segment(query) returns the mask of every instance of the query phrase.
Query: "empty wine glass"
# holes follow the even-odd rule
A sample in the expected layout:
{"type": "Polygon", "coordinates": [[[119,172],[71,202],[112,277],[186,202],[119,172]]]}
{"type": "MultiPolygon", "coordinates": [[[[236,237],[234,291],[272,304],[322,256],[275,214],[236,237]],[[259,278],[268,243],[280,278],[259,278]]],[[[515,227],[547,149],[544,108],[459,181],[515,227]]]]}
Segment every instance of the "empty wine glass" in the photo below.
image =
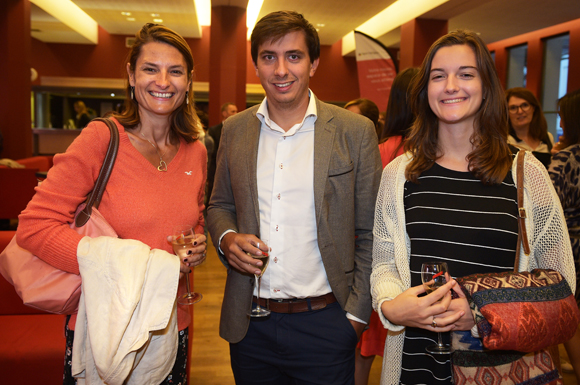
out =
{"type": "MultiPolygon", "coordinates": [[[[421,271],[421,277],[424,289],[428,294],[447,283],[448,270],[447,263],[443,262],[428,262],[422,264],[421,271]]],[[[436,344],[427,346],[426,351],[432,354],[450,354],[451,350],[449,344],[444,344],[442,340],[442,336],[440,332],[438,332],[438,343],[436,344]]]]}
{"type": "MultiPolygon", "coordinates": [[[[173,229],[172,240],[172,245],[175,253],[181,258],[180,254],[192,247],[195,236],[192,226],[186,225],[178,226],[173,229]]],[[[178,298],[177,302],[182,305],[192,305],[198,302],[203,298],[202,294],[191,291],[190,282],[190,273],[185,273],[187,292],[178,298]]]]}
{"type": "MultiPolygon", "coordinates": [[[[249,253],[247,254],[256,259],[260,259],[263,263],[261,267],[258,267],[261,271],[259,275],[254,274],[256,280],[257,288],[257,303],[256,307],[251,310],[249,314],[252,317],[264,317],[270,315],[270,310],[261,307],[259,303],[260,301],[260,296],[261,278],[268,265],[270,257],[270,251],[266,252],[262,252],[262,255],[254,255],[249,253]]],[[[258,249],[260,246],[260,241],[255,245],[258,249]]],[[[262,241],[268,246],[269,241],[262,241]]]]}

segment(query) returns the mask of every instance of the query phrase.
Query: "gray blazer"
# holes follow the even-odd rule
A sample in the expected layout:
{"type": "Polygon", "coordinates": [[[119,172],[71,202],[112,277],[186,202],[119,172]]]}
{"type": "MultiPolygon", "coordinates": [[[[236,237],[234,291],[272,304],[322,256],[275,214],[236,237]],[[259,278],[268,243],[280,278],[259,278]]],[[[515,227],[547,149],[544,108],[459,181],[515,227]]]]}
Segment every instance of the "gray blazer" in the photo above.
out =
{"type": "MultiPolygon", "coordinates": [[[[372,311],[369,287],[372,257],[374,209],[382,171],[382,166],[374,127],[369,119],[316,99],[318,117],[315,124],[314,145],[314,194],[318,243],[327,277],[334,294],[344,310],[363,320],[368,320],[372,311]]],[[[216,173],[213,192],[209,203],[207,221],[210,233],[217,250],[219,238],[228,229],[259,236],[260,227],[256,170],[258,144],[261,122],[256,115],[258,105],[229,118],[224,123],[217,159],[216,173]]],[[[242,340],[247,332],[255,277],[230,268],[223,254],[219,253],[222,261],[228,269],[228,273],[221,313],[220,336],[231,343],[236,343],[242,340]]]]}

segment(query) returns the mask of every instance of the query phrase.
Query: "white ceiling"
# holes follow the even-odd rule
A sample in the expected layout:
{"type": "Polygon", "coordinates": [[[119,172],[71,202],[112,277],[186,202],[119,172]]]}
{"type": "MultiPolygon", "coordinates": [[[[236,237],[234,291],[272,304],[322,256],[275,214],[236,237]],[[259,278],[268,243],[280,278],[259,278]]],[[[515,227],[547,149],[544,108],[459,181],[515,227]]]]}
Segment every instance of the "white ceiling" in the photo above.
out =
{"type": "MultiPolygon", "coordinates": [[[[449,20],[449,29],[466,28],[479,32],[486,43],[490,43],[564,22],[580,18],[580,0],[450,0],[441,6],[422,14],[421,18],[449,20]]],[[[186,37],[199,38],[199,29],[193,0],[71,0],[110,34],[133,35],[145,22],[153,22],[152,13],[159,14],[164,24],[186,37]],[[126,21],[127,16],[120,15],[122,11],[130,12],[135,21],[126,21]]],[[[262,7],[259,17],[276,10],[290,9],[300,12],[315,26],[325,24],[318,29],[322,44],[333,44],[354,29],[390,5],[395,0],[364,0],[360,2],[351,0],[265,0],[262,7]]],[[[32,3],[31,18],[32,36],[44,42],[88,43],[80,35],[32,3]]],[[[374,36],[389,47],[398,47],[400,40],[400,27],[379,36],[374,36]]],[[[212,6],[225,5],[245,7],[247,0],[212,0],[212,6]]],[[[414,0],[399,0],[407,2],[412,6],[414,0]]]]}

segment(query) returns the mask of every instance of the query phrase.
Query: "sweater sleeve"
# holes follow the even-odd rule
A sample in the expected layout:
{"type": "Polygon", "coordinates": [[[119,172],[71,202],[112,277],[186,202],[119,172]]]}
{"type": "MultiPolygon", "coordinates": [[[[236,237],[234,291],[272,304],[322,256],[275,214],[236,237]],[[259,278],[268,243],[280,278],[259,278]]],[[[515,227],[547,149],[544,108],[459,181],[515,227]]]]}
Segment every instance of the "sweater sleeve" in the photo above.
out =
{"type": "MultiPolygon", "coordinates": [[[[576,277],[573,256],[568,232],[561,204],[545,167],[531,154],[526,153],[526,165],[524,173],[524,186],[526,190],[526,198],[531,204],[531,212],[527,212],[528,219],[526,224],[531,243],[531,254],[529,264],[529,270],[537,267],[545,269],[552,269],[560,272],[567,281],[574,294],[576,286],[576,277]]],[[[519,269],[522,270],[522,264],[519,269]]]]}
{"type": "MultiPolygon", "coordinates": [[[[398,213],[397,206],[403,204],[402,197],[398,197],[399,185],[405,181],[401,179],[401,167],[405,171],[401,156],[393,161],[384,169],[377,199],[375,211],[375,218],[373,234],[373,257],[371,279],[371,293],[373,301],[373,307],[377,312],[384,326],[392,331],[401,331],[404,326],[392,324],[383,314],[381,310],[382,303],[393,299],[408,288],[408,283],[402,278],[397,263],[397,258],[407,262],[407,255],[397,255],[405,252],[405,234],[400,232],[400,221],[404,222],[404,218],[397,218],[398,213]]],[[[408,262],[406,267],[408,271],[408,262]]]]}
{"type": "Polygon", "coordinates": [[[103,122],[92,122],[81,133],[69,147],[64,154],[59,154],[54,157],[54,165],[50,170],[46,180],[37,188],[33,198],[19,217],[19,223],[17,233],[17,241],[20,246],[28,250],[46,262],[59,269],[79,275],[79,268],[76,254],[78,242],[83,237],[70,228],[76,210],[93,188],[105,155],[110,138],[109,130],[103,122]]]}

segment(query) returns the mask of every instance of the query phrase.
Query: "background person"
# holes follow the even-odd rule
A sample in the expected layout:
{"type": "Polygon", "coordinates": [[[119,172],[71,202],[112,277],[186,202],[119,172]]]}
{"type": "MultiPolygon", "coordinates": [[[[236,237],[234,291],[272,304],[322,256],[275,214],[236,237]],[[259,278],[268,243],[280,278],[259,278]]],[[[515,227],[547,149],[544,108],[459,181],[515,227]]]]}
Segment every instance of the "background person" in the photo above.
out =
{"type": "Polygon", "coordinates": [[[365,98],[361,98],[350,101],[343,107],[350,111],[366,117],[370,119],[373,123],[377,134],[377,138],[380,138],[381,134],[381,126],[379,122],[380,115],[379,110],[376,104],[370,100],[365,98]]]}
{"type": "MultiPolygon", "coordinates": [[[[426,56],[412,88],[411,101],[416,118],[405,145],[409,152],[393,160],[384,170],[376,205],[371,290],[374,306],[379,312],[382,321],[388,331],[381,384],[452,384],[450,356],[427,354],[425,347],[436,342],[438,332],[470,330],[475,324],[468,302],[454,280],[426,296],[421,281],[421,266],[423,262],[437,261],[446,262],[452,276],[513,270],[518,231],[516,190],[513,176],[516,166],[507,141],[507,115],[505,99],[491,56],[484,42],[473,32],[458,30],[443,36],[432,45],[426,56]],[[459,296],[452,300],[451,290],[459,296]]],[[[527,271],[537,267],[557,270],[571,283],[574,279],[574,266],[562,210],[545,169],[534,156],[526,156],[524,186],[528,219],[531,253],[529,258],[523,258],[519,268],[527,271]]]]}
{"type": "Polygon", "coordinates": [[[537,158],[547,167],[550,162],[550,153],[555,141],[552,134],[548,132],[548,126],[539,102],[532,92],[524,88],[516,87],[507,90],[505,93],[508,104],[509,118],[509,130],[508,143],[520,149],[532,151],[537,158]]]}
{"type": "Polygon", "coordinates": [[[385,118],[385,123],[381,138],[379,142],[379,147],[383,168],[396,157],[404,153],[404,141],[413,122],[414,118],[409,100],[410,85],[414,77],[420,69],[412,67],[399,72],[396,76],[392,84],[385,118]]]}
{"type": "Polygon", "coordinates": [[[76,113],[75,120],[75,127],[79,129],[83,128],[87,126],[91,120],[89,116],[88,110],[83,101],[79,100],[75,102],[73,106],[76,113]]]}
{"type": "MultiPolygon", "coordinates": [[[[573,253],[576,271],[576,301],[580,305],[580,294],[578,290],[580,279],[580,172],[580,89],[567,94],[558,101],[558,109],[560,117],[560,125],[563,131],[559,144],[562,149],[552,157],[552,161],[548,170],[557,194],[560,199],[565,215],[573,253]]],[[[580,383],[580,329],[578,329],[573,338],[564,344],[577,379],[580,383]]]]}
{"type": "Polygon", "coordinates": [[[256,24],[251,37],[251,52],[256,72],[267,95],[262,103],[224,121],[214,187],[208,210],[208,224],[211,236],[228,273],[220,323],[220,335],[229,342],[232,368],[237,384],[353,384],[356,343],[372,311],[368,284],[372,249],[372,219],[381,168],[374,126],[369,120],[318,100],[307,85],[319,66],[320,44],[316,30],[302,15],[289,10],[267,14],[256,24]],[[260,307],[270,307],[271,315],[259,320],[247,316],[257,301],[253,274],[259,274],[262,263],[251,257],[268,251],[271,258],[262,278],[260,307]]]}
{"type": "Polygon", "coordinates": [[[236,105],[230,102],[227,102],[222,105],[221,109],[222,121],[217,125],[210,127],[207,132],[209,136],[213,139],[214,146],[213,147],[213,151],[209,155],[207,183],[208,187],[207,192],[207,198],[209,201],[213,188],[216,169],[216,164],[217,154],[219,146],[223,123],[228,117],[235,115],[238,111],[236,105]]]}
{"type": "MultiPolygon", "coordinates": [[[[152,247],[173,253],[172,246],[166,239],[174,227],[183,224],[192,224],[197,235],[197,246],[190,248],[188,257],[182,260],[181,272],[186,273],[205,258],[205,238],[203,234],[203,204],[206,169],[206,150],[198,138],[202,129],[195,112],[192,85],[194,62],[189,46],[180,35],[162,25],[146,24],[137,34],[128,56],[127,71],[128,78],[126,108],[124,114],[114,114],[112,119],[119,130],[120,141],[117,158],[100,205],[99,210],[122,239],[136,239],[152,247]]],[[[93,187],[103,161],[110,137],[108,128],[101,122],[93,122],[81,133],[64,154],[55,155],[53,167],[32,200],[20,216],[17,237],[18,244],[53,266],[70,273],[79,274],[76,248],[82,237],[69,227],[76,209],[93,187]]],[[[191,319],[187,307],[177,306],[179,341],[177,357],[166,357],[176,361],[170,376],[175,383],[184,381],[187,369],[188,326],[191,319]]],[[[67,354],[65,361],[65,384],[75,384],[69,373],[75,316],[66,326],[67,354]]],[[[178,297],[185,293],[185,283],[181,278],[178,290],[178,297]]]]}

